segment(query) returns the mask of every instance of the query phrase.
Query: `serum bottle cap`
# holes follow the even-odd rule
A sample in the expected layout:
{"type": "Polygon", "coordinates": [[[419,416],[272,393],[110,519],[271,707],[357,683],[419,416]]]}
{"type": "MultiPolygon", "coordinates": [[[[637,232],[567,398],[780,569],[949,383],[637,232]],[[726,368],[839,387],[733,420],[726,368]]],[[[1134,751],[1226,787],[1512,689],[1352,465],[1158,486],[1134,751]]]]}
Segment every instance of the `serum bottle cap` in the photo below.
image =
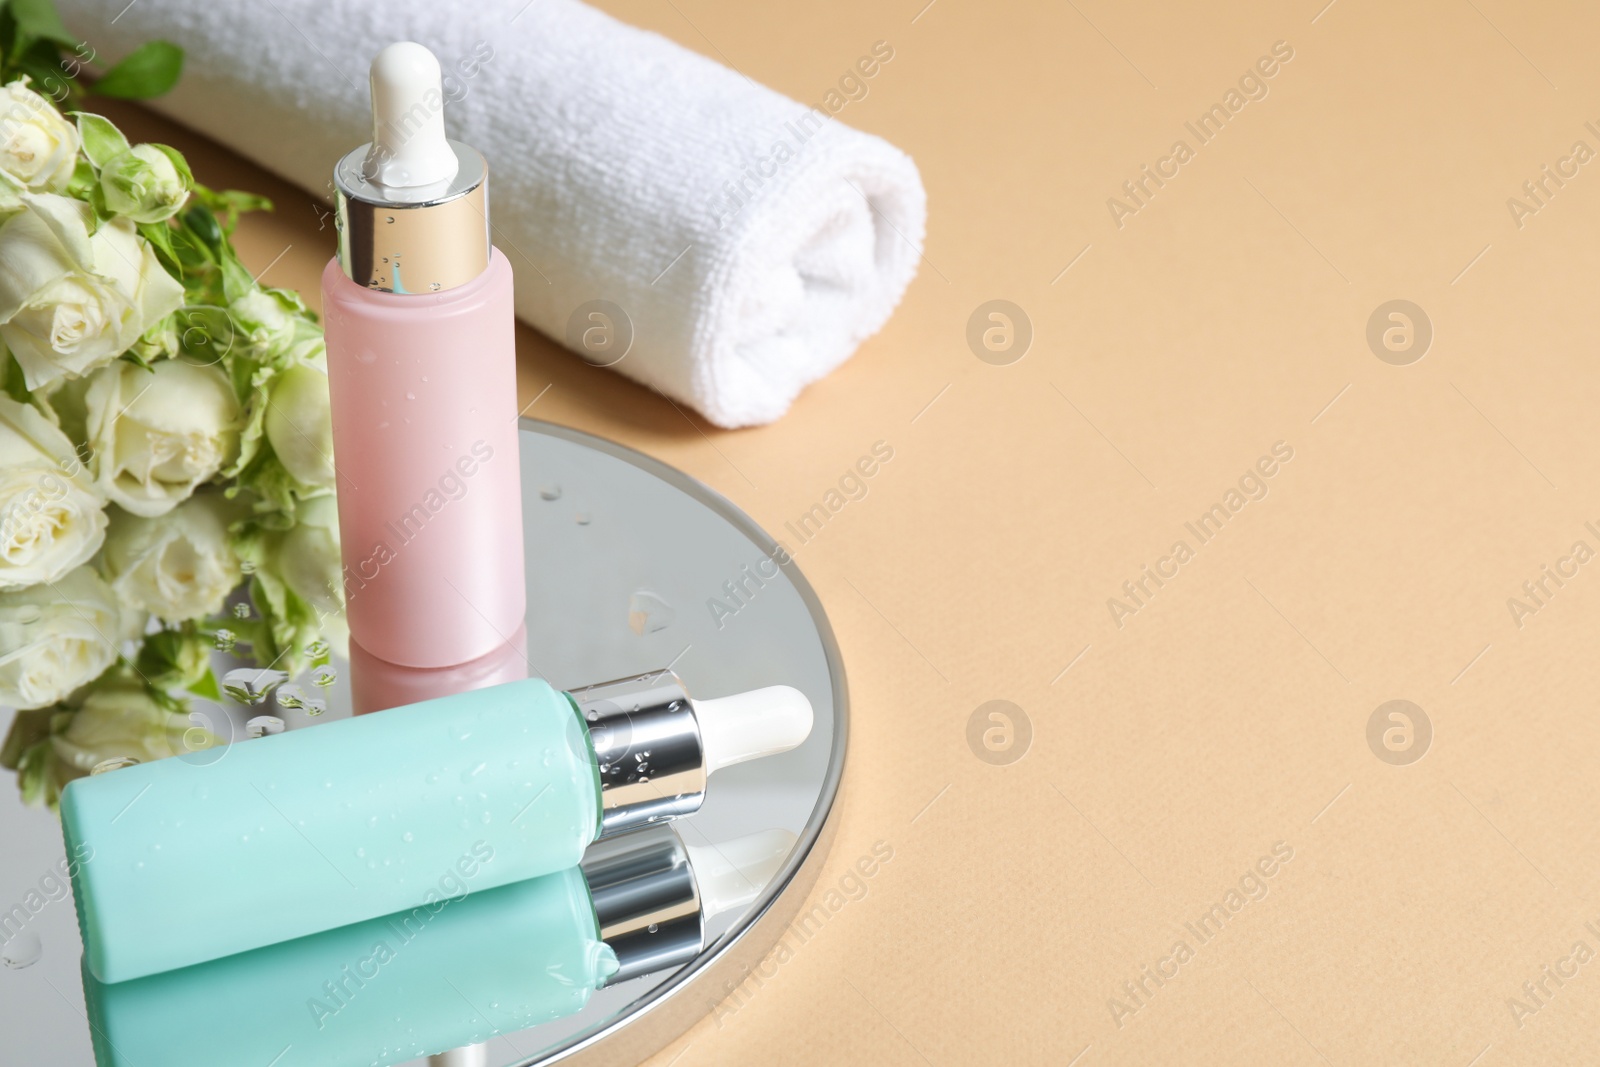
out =
{"type": "Polygon", "coordinates": [[[707,777],[721,768],[794,749],[806,740],[813,726],[813,709],[802,692],[789,686],[773,686],[715,699],[692,700],[681,680],[670,669],[573,690],[569,695],[586,724],[598,764],[601,786],[601,838],[698,811],[704,800],[707,777]]]}
{"type": "Polygon", "coordinates": [[[617,956],[618,970],[607,978],[607,985],[686,963],[703,951],[707,919],[750,904],[781,870],[798,837],[783,828],[762,831],[713,845],[687,845],[669,826],[656,826],[597,842],[587,850],[580,865],[594,904],[601,937],[617,956]]]}
{"type": "Polygon", "coordinates": [[[439,63],[426,47],[412,42],[398,42],[383,49],[372,62],[369,80],[372,104],[373,140],[345,155],[333,169],[340,268],[355,282],[372,290],[400,294],[434,294],[466,284],[487,270],[491,255],[487,194],[487,163],[473,147],[446,138],[443,115],[445,100],[439,63]]]}

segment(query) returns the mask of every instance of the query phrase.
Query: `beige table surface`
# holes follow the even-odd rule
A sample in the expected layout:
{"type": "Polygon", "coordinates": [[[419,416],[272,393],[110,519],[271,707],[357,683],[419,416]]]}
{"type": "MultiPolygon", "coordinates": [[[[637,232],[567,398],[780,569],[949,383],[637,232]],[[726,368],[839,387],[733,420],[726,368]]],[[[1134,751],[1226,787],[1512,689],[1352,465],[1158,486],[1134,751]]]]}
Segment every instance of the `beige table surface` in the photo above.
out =
{"type": "MultiPolygon", "coordinates": [[[[1600,149],[1599,17],[1591,6],[1478,1],[1188,4],[898,2],[749,5],[723,0],[606,0],[601,6],[812,103],[880,40],[895,53],[839,118],[890,139],[917,158],[932,204],[923,269],[885,331],[769,428],[721,433],[525,329],[519,338],[522,400],[534,415],[614,438],[677,465],[715,487],[780,536],[881,440],[894,456],[796,555],[832,616],[850,673],[854,725],[838,837],[815,898],[823,916],[654,1063],[1426,1064],[1447,1067],[1600,1063],[1600,788],[1596,782],[1600,562],[1579,563],[1600,547],[1594,292],[1600,277],[1600,162],[1578,163],[1600,149]],[[1024,309],[1032,345],[1007,366],[981,361],[966,341],[969,316],[995,298],[1024,309]],[[1368,318],[1396,298],[1420,306],[1434,333],[1423,358],[1368,346],[1368,318]],[[1255,95],[1205,144],[1188,128],[1279,43],[1293,57],[1244,87],[1255,95]],[[1014,703],[1009,750],[1004,729],[969,746],[969,720],[995,699],[1014,703]],[[1398,698],[1419,708],[1388,739],[1368,745],[1375,709],[1398,698]],[[1243,505],[1205,543],[1186,527],[1216,503],[1243,505]],[[1145,165],[1177,172],[1134,202],[1121,189],[1145,165]],[[1227,496],[1275,445],[1288,460],[1227,496]],[[893,857],[857,880],[849,872],[876,851],[893,857]],[[1193,158],[1163,164],[1180,138],[1193,158]]],[[[334,233],[311,198],[148,118],[136,132],[179,143],[204,181],[271,193],[279,209],[242,227],[246,262],[314,298],[334,233]]]]}

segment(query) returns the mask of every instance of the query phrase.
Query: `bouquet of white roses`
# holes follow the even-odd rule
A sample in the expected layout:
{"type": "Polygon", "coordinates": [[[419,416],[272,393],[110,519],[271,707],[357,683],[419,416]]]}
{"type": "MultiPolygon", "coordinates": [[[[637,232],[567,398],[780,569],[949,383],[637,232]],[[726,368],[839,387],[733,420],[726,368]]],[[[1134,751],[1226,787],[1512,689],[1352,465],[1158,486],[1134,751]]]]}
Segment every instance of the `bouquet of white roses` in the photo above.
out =
{"type": "Polygon", "coordinates": [[[108,119],[84,111],[64,113],[24,74],[0,87],[0,703],[19,709],[0,755],[0,764],[17,771],[25,799],[54,805],[65,782],[103,766],[146,760],[217,743],[186,716],[188,696],[221,697],[210,663],[212,650],[248,652],[258,666],[291,675],[322,663],[345,638],[325,357],[321,329],[295,292],[258,286],[229,244],[239,212],[270,207],[257,197],[197,185],[183,156],[165,145],[131,144],[108,119]]]}

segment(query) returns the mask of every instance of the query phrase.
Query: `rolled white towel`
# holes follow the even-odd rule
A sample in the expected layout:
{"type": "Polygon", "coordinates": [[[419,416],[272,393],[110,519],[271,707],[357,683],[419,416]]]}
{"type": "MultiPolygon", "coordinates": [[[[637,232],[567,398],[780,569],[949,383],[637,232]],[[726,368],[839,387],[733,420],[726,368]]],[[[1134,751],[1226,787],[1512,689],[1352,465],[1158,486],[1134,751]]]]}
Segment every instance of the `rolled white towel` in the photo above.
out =
{"type": "MultiPolygon", "coordinates": [[[[69,26],[109,61],[151,38],[172,39],[188,53],[183,79],[153,106],[326,199],[335,160],[371,136],[366,73],[371,56],[391,40],[412,39],[432,48],[446,68],[447,127],[488,156],[494,240],[514,265],[519,316],[568,347],[591,344],[591,362],[609,363],[628,345],[615,369],[693,407],[724,428],[766,423],[784,413],[802,388],[834,369],[887,320],[916,271],[924,233],[925,195],[913,161],[884,140],[846,127],[822,108],[808,108],[652,33],[633,28],[575,0],[458,4],[424,0],[278,0],[263,4],[190,0],[56,0],[69,26]]],[[[881,44],[869,67],[894,53],[881,44]]]]}

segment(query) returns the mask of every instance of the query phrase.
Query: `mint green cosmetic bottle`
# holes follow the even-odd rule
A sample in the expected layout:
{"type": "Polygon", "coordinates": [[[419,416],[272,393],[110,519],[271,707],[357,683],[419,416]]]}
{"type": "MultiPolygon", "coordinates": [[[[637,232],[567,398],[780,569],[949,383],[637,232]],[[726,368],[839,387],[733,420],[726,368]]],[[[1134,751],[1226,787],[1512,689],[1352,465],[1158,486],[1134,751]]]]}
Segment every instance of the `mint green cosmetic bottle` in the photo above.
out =
{"type": "Polygon", "coordinates": [[[84,989],[97,1067],[210,1067],[227,1064],[284,1067],[382,1067],[511,1033],[578,1012],[601,985],[675,967],[693,958],[704,946],[705,919],[753,900],[785,860],[796,838],[785,831],[767,831],[711,847],[686,846],[664,825],[614,837],[591,847],[581,867],[466,895],[190,967],[116,984],[103,984],[84,966],[84,989]]]}
{"type": "Polygon", "coordinates": [[[102,982],[120,983],[573,867],[595,839],[698,810],[708,775],[722,766],[793,748],[811,731],[811,707],[800,692],[781,686],[696,702],[669,671],[562,693],[537,678],[518,681],[78,779],[62,792],[61,817],[68,853],[91,855],[72,878],[88,969],[102,982]]]}

